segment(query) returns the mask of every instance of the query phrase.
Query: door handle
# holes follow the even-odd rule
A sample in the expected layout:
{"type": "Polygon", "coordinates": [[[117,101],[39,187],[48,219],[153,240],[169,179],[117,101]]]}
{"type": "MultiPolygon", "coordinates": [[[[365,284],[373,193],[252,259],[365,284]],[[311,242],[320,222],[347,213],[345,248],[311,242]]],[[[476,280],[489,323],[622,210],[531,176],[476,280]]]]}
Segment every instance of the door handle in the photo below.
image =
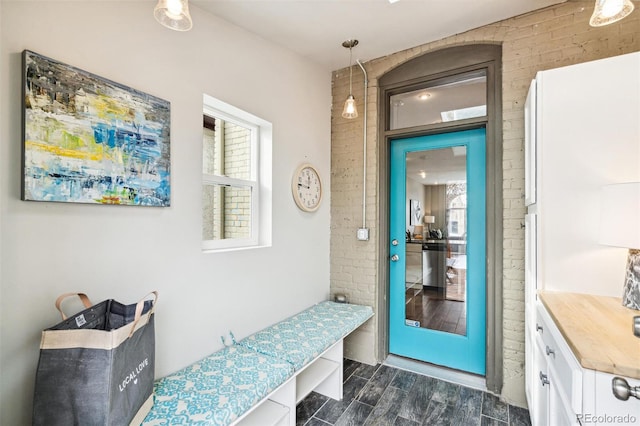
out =
{"type": "Polygon", "coordinates": [[[397,254],[393,254],[395,255],[392,255],[390,259],[392,260],[390,261],[397,262],[399,260],[399,256],[397,254]]]}

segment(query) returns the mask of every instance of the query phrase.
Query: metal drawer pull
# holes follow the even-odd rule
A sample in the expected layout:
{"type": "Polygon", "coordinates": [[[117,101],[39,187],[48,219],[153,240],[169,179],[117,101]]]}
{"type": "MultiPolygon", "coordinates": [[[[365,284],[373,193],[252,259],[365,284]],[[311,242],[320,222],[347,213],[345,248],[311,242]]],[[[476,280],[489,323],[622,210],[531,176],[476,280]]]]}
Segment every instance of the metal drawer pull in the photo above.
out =
{"type": "Polygon", "coordinates": [[[551,349],[547,344],[546,348],[546,352],[547,356],[551,355],[552,353],[555,359],[555,350],[551,349]]]}
{"type": "Polygon", "coordinates": [[[536,325],[536,331],[544,332],[543,331],[543,327],[537,324],[536,325]]]}
{"type": "Polygon", "coordinates": [[[618,377],[614,377],[612,380],[612,390],[615,397],[620,400],[624,401],[628,400],[630,396],[640,399],[640,386],[632,387],[624,378],[618,377]]]}
{"type": "Polygon", "coordinates": [[[543,387],[547,384],[549,384],[548,376],[544,374],[540,371],[539,373],[539,377],[543,387]]]}

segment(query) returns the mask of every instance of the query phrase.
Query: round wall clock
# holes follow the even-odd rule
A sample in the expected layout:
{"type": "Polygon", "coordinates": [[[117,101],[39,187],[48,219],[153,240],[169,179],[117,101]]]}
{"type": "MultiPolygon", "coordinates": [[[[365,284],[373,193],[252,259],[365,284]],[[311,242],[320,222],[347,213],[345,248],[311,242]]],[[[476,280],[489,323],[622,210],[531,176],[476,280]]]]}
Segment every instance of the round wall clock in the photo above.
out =
{"type": "Polygon", "coordinates": [[[318,172],[315,167],[310,164],[306,163],[299,166],[294,172],[292,180],[292,192],[295,203],[302,210],[308,212],[312,212],[318,209],[320,205],[322,197],[322,183],[318,172]]]}

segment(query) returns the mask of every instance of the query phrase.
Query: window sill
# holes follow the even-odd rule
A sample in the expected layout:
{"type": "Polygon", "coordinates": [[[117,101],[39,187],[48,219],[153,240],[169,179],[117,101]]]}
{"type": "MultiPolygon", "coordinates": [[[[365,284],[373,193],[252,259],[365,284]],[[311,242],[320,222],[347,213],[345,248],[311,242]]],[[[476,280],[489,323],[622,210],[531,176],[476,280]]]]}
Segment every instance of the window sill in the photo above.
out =
{"type": "Polygon", "coordinates": [[[266,245],[256,245],[252,246],[232,247],[223,248],[209,249],[202,249],[202,254],[211,254],[229,252],[243,251],[257,249],[270,248],[271,244],[266,245]]]}

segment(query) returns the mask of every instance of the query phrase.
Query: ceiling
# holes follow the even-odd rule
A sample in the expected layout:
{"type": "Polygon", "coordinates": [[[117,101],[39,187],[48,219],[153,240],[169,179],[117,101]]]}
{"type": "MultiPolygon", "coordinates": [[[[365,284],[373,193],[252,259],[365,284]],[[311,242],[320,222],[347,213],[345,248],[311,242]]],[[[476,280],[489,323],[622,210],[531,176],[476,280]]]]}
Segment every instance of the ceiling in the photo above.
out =
{"type": "Polygon", "coordinates": [[[341,43],[349,39],[358,39],[360,44],[353,48],[353,60],[359,59],[364,62],[427,43],[551,5],[562,3],[567,0],[400,0],[392,4],[387,0],[191,0],[191,13],[194,25],[198,25],[198,7],[221,18],[295,52],[331,71],[349,66],[349,52],[341,43]]]}
{"type": "Polygon", "coordinates": [[[407,153],[406,160],[406,178],[425,185],[437,185],[466,182],[466,148],[457,146],[421,151],[407,153]]]}

